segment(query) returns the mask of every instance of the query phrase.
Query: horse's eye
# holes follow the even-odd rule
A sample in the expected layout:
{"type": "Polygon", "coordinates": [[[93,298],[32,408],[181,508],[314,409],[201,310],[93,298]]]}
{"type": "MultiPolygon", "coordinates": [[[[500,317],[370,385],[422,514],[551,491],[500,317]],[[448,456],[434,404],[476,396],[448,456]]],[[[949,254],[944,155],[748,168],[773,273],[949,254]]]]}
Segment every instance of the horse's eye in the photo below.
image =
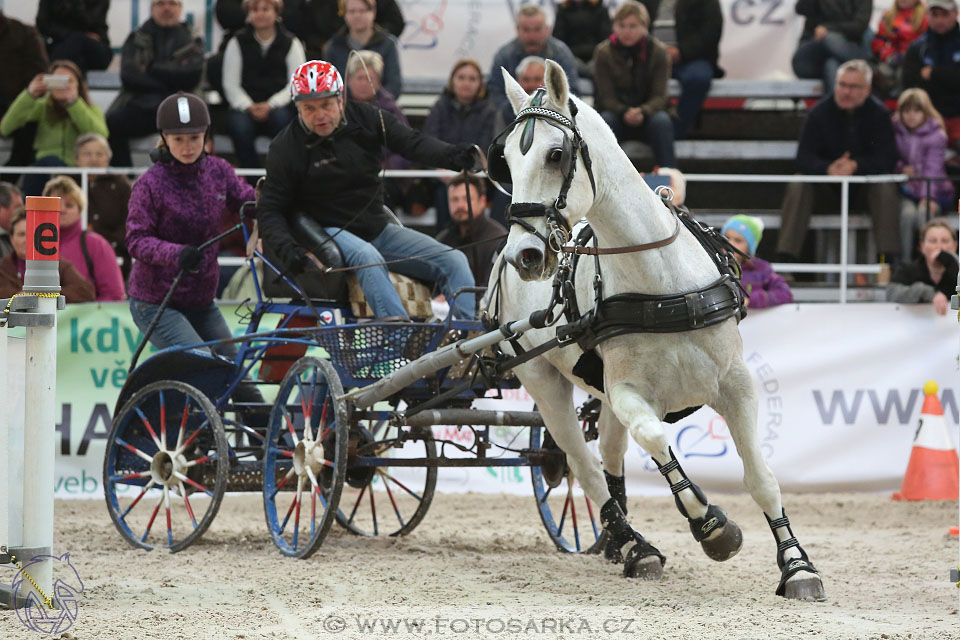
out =
{"type": "Polygon", "coordinates": [[[547,159],[551,162],[560,162],[562,155],[562,150],[558,148],[550,151],[547,159]]]}

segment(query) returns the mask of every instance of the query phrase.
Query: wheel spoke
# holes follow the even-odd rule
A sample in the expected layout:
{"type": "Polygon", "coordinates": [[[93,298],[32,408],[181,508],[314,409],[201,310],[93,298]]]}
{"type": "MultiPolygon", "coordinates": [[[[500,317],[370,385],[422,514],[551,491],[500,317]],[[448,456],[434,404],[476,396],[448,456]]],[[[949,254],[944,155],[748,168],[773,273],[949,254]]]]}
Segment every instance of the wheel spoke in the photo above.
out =
{"type": "Polygon", "coordinates": [[[194,529],[196,529],[198,525],[193,511],[186,492],[183,482],[178,483],[181,496],[182,496],[185,506],[193,524],[194,529]]]}
{"type": "Polygon", "coordinates": [[[193,441],[200,433],[209,423],[209,419],[205,419],[201,425],[194,431],[188,439],[179,446],[175,453],[176,454],[181,454],[193,441]]]}
{"type": "MultiPolygon", "coordinates": [[[[571,488],[571,495],[570,500],[572,525],[574,533],[575,543],[575,547],[579,553],[581,550],[579,533],[575,508],[575,501],[573,498],[571,488]]],[[[569,481],[572,486],[572,478],[569,481]]]]}
{"type": "Polygon", "coordinates": [[[295,528],[294,528],[292,545],[294,550],[296,550],[298,545],[299,528],[302,496],[302,490],[303,482],[299,481],[297,487],[296,495],[295,524],[295,528]]]}
{"type": "Polygon", "coordinates": [[[164,451],[166,440],[166,412],[164,395],[162,390],[159,391],[160,405],[160,432],[159,449],[164,451]]]}
{"type": "Polygon", "coordinates": [[[289,413],[285,409],[283,416],[287,424],[289,433],[290,433],[293,440],[294,447],[299,444],[299,440],[295,432],[289,413]]]}
{"type": "Polygon", "coordinates": [[[136,483],[129,483],[123,481],[141,478],[151,475],[150,470],[137,473],[128,474],[121,476],[112,476],[108,479],[113,483],[119,483],[123,484],[136,485],[136,483]]]}
{"type": "Polygon", "coordinates": [[[371,514],[373,522],[374,536],[379,535],[378,531],[378,527],[375,502],[374,495],[375,492],[371,489],[368,494],[370,501],[371,514]]]}
{"type": "Polygon", "coordinates": [[[120,520],[125,520],[126,515],[130,512],[145,494],[146,492],[154,486],[155,482],[152,478],[138,495],[127,508],[119,517],[120,520]]]}
{"type": "Polygon", "coordinates": [[[273,501],[280,490],[289,480],[295,474],[295,470],[292,466],[284,477],[275,487],[273,492],[270,496],[271,501],[272,499],[273,501]]]}
{"type": "Polygon", "coordinates": [[[211,497],[214,497],[214,493],[209,490],[192,479],[178,472],[175,472],[172,474],[180,480],[185,482],[189,484],[195,488],[205,493],[211,497]]]}
{"type": "Polygon", "coordinates": [[[214,459],[216,457],[212,455],[207,455],[192,461],[188,461],[184,466],[191,467],[208,462],[214,459]]]}
{"type": "Polygon", "coordinates": [[[591,524],[595,538],[595,540],[599,538],[599,534],[594,516],[590,499],[585,494],[585,501],[591,524]]]}
{"type": "MultiPolygon", "coordinates": [[[[151,424],[139,407],[135,407],[135,411],[139,417],[142,423],[146,428],[154,443],[157,447],[159,451],[163,449],[160,441],[155,432],[151,424]]],[[[161,395],[161,407],[162,405],[162,393],[161,395]]]]}
{"type": "MultiPolygon", "coordinates": [[[[422,497],[407,487],[387,472],[378,469],[378,473],[394,483],[413,497],[419,501],[422,501],[422,497]]],[[[385,485],[387,484],[385,481],[385,485]]]]}
{"type": "Polygon", "coordinates": [[[168,485],[163,485],[163,498],[165,510],[168,547],[173,547],[172,529],[169,492],[168,485]]]}
{"type": "MultiPolygon", "coordinates": [[[[389,499],[399,522],[401,527],[405,526],[405,523],[403,519],[395,499],[387,481],[384,478],[384,485],[388,494],[389,499]]],[[[380,472],[381,477],[387,475],[381,472],[380,472]]]]}
{"type": "MultiPolygon", "coordinates": [[[[291,504],[288,510],[282,523],[277,531],[278,535],[282,535],[286,525],[294,509],[297,505],[297,501],[295,497],[295,500],[291,504]]],[[[300,478],[298,477],[298,496],[300,489],[300,478]]]]}
{"type": "Polygon", "coordinates": [[[164,499],[164,495],[161,495],[155,506],[147,524],[145,532],[141,538],[141,542],[145,542],[148,535],[158,513],[160,507],[163,503],[164,499]]]}
{"type": "Polygon", "coordinates": [[[116,442],[136,455],[149,463],[153,464],[153,458],[139,449],[130,444],[118,437],[116,438],[116,442]]]}
{"type": "Polygon", "coordinates": [[[557,535],[560,536],[564,525],[568,509],[571,502],[571,496],[569,486],[568,491],[564,503],[564,505],[560,521],[558,526],[557,535]]]}
{"type": "Polygon", "coordinates": [[[347,523],[352,523],[354,519],[356,513],[364,495],[369,485],[364,485],[360,492],[354,505],[347,523]]]}
{"type": "Polygon", "coordinates": [[[183,442],[184,433],[186,429],[191,400],[190,396],[186,396],[180,426],[178,430],[177,442],[175,451],[179,453],[183,442]]]}

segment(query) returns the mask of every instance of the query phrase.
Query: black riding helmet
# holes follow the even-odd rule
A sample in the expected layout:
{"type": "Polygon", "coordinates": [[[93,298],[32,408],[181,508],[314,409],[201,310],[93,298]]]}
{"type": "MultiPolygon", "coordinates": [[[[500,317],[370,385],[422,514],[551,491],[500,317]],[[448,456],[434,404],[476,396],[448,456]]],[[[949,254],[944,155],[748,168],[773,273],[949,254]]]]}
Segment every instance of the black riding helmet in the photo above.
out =
{"type": "MultiPolygon", "coordinates": [[[[165,98],[158,108],[156,116],[156,125],[165,144],[151,152],[150,157],[153,162],[174,162],[182,164],[171,155],[164,135],[203,133],[205,143],[211,121],[208,109],[202,99],[195,95],[181,91],[165,98]]],[[[204,156],[206,152],[202,152],[198,160],[204,156]]]]}

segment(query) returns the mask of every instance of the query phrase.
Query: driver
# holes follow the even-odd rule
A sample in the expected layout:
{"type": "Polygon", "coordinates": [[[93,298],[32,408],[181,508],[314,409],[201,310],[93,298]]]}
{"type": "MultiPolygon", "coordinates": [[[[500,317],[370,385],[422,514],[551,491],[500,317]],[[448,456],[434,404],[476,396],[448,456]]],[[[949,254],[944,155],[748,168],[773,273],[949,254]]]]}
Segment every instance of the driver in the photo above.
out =
{"type": "Polygon", "coordinates": [[[310,255],[293,237],[288,222],[296,212],[303,212],[321,224],[339,248],[347,266],[376,265],[354,271],[370,307],[377,317],[409,317],[389,277],[384,261],[411,258],[388,266],[392,271],[436,284],[449,301],[455,318],[474,318],[475,294],[452,295],[460,288],[475,286],[466,256],[419,232],[390,223],[384,208],[381,176],[381,146],[423,165],[459,170],[473,170],[478,159],[471,144],[451,145],[401,124],[394,115],[371,104],[344,100],[344,84],[338,70],[328,62],[316,60],[303,63],[291,77],[291,92],[299,117],[278,134],[270,146],[266,162],[267,178],[258,205],[259,228],[266,244],[271,247],[287,275],[297,275],[313,264],[310,255]]]}

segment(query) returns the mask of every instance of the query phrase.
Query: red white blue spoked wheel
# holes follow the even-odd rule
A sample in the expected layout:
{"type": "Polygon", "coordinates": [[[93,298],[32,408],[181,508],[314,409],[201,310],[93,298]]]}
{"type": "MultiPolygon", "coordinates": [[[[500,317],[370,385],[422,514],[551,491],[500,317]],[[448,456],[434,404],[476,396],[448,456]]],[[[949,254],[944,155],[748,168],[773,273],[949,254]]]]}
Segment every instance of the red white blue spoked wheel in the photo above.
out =
{"type": "Polygon", "coordinates": [[[133,546],[148,550],[161,545],[173,552],[182,550],[202,535],[212,522],[219,508],[227,482],[228,464],[228,449],[221,420],[210,400],[195,387],[179,381],[166,380],[153,383],[137,391],[117,414],[107,441],[103,471],[105,497],[111,518],[123,537],[133,546]]]}
{"type": "Polygon", "coordinates": [[[537,450],[542,448],[552,453],[544,464],[530,467],[535,499],[540,516],[549,536],[560,551],[572,553],[599,553],[605,545],[606,537],[599,520],[599,508],[583,492],[566,462],[565,456],[556,446],[543,428],[533,426],[530,430],[530,449],[537,450]]]}
{"type": "Polygon", "coordinates": [[[273,542],[284,555],[300,558],[307,558],[318,549],[335,519],[347,466],[347,419],[342,387],[336,371],[328,361],[308,356],[295,362],[282,381],[271,415],[264,456],[264,484],[263,495],[267,525],[273,542]]]}

